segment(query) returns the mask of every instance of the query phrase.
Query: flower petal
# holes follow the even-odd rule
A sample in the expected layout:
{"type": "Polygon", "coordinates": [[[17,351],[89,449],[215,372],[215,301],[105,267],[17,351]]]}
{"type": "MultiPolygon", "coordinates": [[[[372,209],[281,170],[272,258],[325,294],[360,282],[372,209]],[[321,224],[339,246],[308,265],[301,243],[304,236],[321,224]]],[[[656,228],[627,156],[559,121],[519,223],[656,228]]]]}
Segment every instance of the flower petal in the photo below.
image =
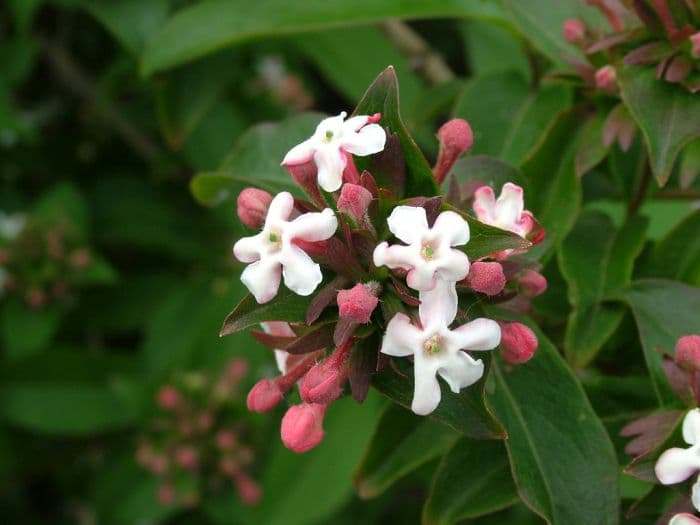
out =
{"type": "Polygon", "coordinates": [[[448,384],[453,393],[458,393],[463,388],[471,385],[479,380],[483,376],[484,368],[484,363],[480,360],[475,360],[464,352],[458,351],[456,355],[450,360],[449,364],[438,369],[438,373],[448,384]]]}
{"type": "Polygon", "coordinates": [[[682,430],[683,438],[686,443],[693,445],[697,443],[700,438],[700,409],[696,408],[688,412],[683,421],[682,430]]]}
{"type": "Polygon", "coordinates": [[[343,124],[344,128],[349,132],[355,132],[359,131],[362,127],[366,125],[370,117],[367,115],[359,115],[350,118],[346,120],[343,124]]]}
{"type": "Polygon", "coordinates": [[[284,246],[280,259],[283,267],[282,271],[285,285],[296,294],[303,296],[307,296],[311,294],[321,282],[323,277],[321,271],[320,266],[311,259],[305,252],[295,245],[284,246]]]}
{"type": "Polygon", "coordinates": [[[510,229],[519,221],[524,208],[523,189],[519,186],[511,183],[504,184],[495,206],[495,212],[498,222],[503,228],[510,229]]]}
{"type": "Polygon", "coordinates": [[[700,519],[690,514],[686,513],[681,513],[673,516],[667,525],[700,525],[700,519]]]}
{"type": "Polygon", "coordinates": [[[240,239],[234,244],[233,249],[234,256],[240,261],[246,263],[251,263],[259,260],[264,250],[264,243],[262,239],[262,233],[257,234],[257,235],[249,237],[244,237],[240,239]]]}
{"type": "Polygon", "coordinates": [[[408,270],[413,268],[417,264],[421,264],[420,256],[416,252],[415,248],[411,246],[394,245],[390,246],[385,242],[381,242],[375,249],[373,255],[373,261],[376,267],[386,266],[392,269],[400,268],[408,270]]]}
{"type": "Polygon", "coordinates": [[[422,242],[422,238],[428,231],[428,224],[425,209],[421,207],[409,206],[396,206],[388,218],[387,221],[390,231],[399,239],[407,244],[417,244],[422,242]]]}
{"type": "Polygon", "coordinates": [[[466,278],[469,272],[470,265],[469,260],[466,254],[458,250],[450,249],[440,259],[437,271],[439,276],[446,281],[456,282],[466,278]]]}
{"type": "Polygon", "coordinates": [[[382,341],[380,352],[390,356],[403,357],[413,355],[416,351],[420,351],[423,337],[423,332],[412,324],[409,317],[402,313],[397,313],[391,320],[388,325],[382,341]]]}
{"type": "Polygon", "coordinates": [[[441,399],[441,392],[439,384],[435,375],[435,369],[430,363],[420,359],[416,359],[414,366],[414,395],[411,408],[413,412],[419,415],[427,415],[434,411],[438,406],[441,399]]]}
{"type": "Polygon", "coordinates": [[[687,479],[700,469],[700,464],[697,456],[697,452],[692,449],[671,448],[663,453],[656,462],[655,469],[656,476],[662,484],[666,485],[679,483],[687,479]]]}
{"type": "Polygon", "coordinates": [[[428,291],[433,289],[436,285],[437,279],[435,275],[435,271],[432,265],[424,264],[418,264],[407,273],[406,280],[408,286],[415,290],[422,291],[428,291]]]}
{"type": "Polygon", "coordinates": [[[435,286],[432,290],[420,292],[419,316],[424,329],[428,332],[435,331],[448,326],[454,321],[457,313],[458,298],[454,282],[448,282],[441,279],[437,279],[435,286]]]}
{"type": "Polygon", "coordinates": [[[281,268],[279,262],[274,258],[265,258],[251,264],[246,267],[240,276],[243,283],[254,296],[257,302],[261,304],[268,302],[276,295],[280,284],[281,268]]]}
{"type": "Polygon", "coordinates": [[[265,224],[265,229],[272,227],[278,227],[280,222],[286,222],[291,214],[294,207],[294,199],[290,192],[279,192],[272,200],[268,209],[265,224]]]}
{"type": "Polygon", "coordinates": [[[330,208],[326,208],[322,212],[310,213],[306,213],[298,217],[286,226],[285,232],[289,234],[290,239],[297,238],[311,242],[325,240],[333,236],[338,226],[338,222],[334,213],[330,208]]]}
{"type": "Polygon", "coordinates": [[[365,156],[377,153],[384,149],[386,141],[386,132],[379,124],[370,124],[365,126],[357,132],[344,133],[342,139],[341,148],[352,154],[360,156],[365,156]]]}
{"type": "Polygon", "coordinates": [[[493,189],[489,186],[482,186],[475,191],[474,196],[473,208],[477,216],[480,221],[491,225],[495,216],[495,206],[496,202],[493,189]]]}
{"type": "Polygon", "coordinates": [[[295,146],[287,152],[281,164],[284,166],[293,166],[309,162],[312,158],[317,147],[317,140],[313,137],[312,137],[295,146]]]}
{"type": "Polygon", "coordinates": [[[470,235],[468,223],[457,213],[450,211],[444,211],[438,216],[431,231],[435,234],[439,235],[451,246],[463,245],[469,242],[470,235]]]}
{"type": "MultiPolygon", "coordinates": [[[[695,480],[697,481],[693,484],[691,492],[691,500],[696,510],[700,511],[700,478],[695,480]]],[[[697,521],[700,523],[700,520],[697,521]]]]}
{"type": "Polygon", "coordinates": [[[450,337],[453,343],[460,349],[473,350],[490,350],[496,347],[500,343],[501,333],[499,325],[494,320],[483,318],[479,318],[461,326],[450,332],[450,337]]]}
{"type": "Polygon", "coordinates": [[[346,159],[337,146],[332,144],[325,144],[315,151],[314,160],[318,169],[318,182],[320,187],[327,192],[333,192],[338,190],[342,185],[342,174],[346,164],[346,159]]]}

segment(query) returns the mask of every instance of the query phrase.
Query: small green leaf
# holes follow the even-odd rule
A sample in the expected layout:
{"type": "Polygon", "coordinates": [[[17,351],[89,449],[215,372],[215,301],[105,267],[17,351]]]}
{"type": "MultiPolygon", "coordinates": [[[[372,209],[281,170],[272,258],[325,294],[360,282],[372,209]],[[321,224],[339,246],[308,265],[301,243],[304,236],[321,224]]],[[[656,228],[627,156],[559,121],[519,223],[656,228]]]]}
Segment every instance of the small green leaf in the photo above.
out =
{"type": "Polygon", "coordinates": [[[700,286],[700,234],[700,210],[696,210],[689,215],[661,240],[655,244],[651,252],[645,272],[646,276],[676,279],[695,286],[700,286]]]}
{"type": "MultiPolygon", "coordinates": [[[[442,398],[438,407],[429,417],[447,425],[467,436],[477,439],[501,439],[506,437],[502,427],[484,403],[484,395],[486,371],[481,381],[463,390],[458,394],[453,393],[441,384],[442,398]]],[[[373,379],[373,385],[383,394],[396,403],[410,410],[413,396],[413,367],[404,359],[393,359],[392,366],[387,366],[382,372],[375,375],[373,379]]],[[[480,356],[488,369],[489,356],[480,356]]]]}
{"type": "Polygon", "coordinates": [[[397,135],[401,146],[406,167],[406,176],[405,187],[409,192],[404,197],[423,196],[429,197],[438,194],[438,189],[430,166],[420,150],[409,134],[401,118],[399,107],[399,85],[394,69],[390,66],[381,73],[370,86],[356,108],[354,114],[365,115],[371,115],[375,113],[381,113],[382,117],[379,123],[391,133],[397,135]]]}
{"type": "Polygon", "coordinates": [[[443,458],[435,473],[430,493],[423,509],[422,524],[427,525],[449,525],[465,519],[471,519],[500,510],[513,504],[519,499],[512,477],[504,443],[496,441],[477,441],[463,438],[456,442],[443,458]]]}
{"type": "Polygon", "coordinates": [[[417,416],[403,408],[392,404],[386,408],[376,426],[368,447],[355,472],[355,486],[360,497],[368,499],[378,496],[384,492],[402,477],[445,452],[459,436],[452,428],[427,418],[417,416]]]}
{"type": "Polygon", "coordinates": [[[631,308],[635,318],[645,358],[656,394],[661,406],[675,406],[679,400],[669,385],[663,368],[662,357],[664,352],[672,356],[677,339],[684,335],[700,333],[700,288],[688,286],[675,281],[659,279],[641,279],[634,282],[627,288],[615,293],[616,297],[627,302],[631,308]]]}
{"type": "Polygon", "coordinates": [[[619,76],[623,100],[642,130],[650,157],[651,168],[660,186],[664,186],[670,175],[676,158],[685,145],[700,135],[700,106],[697,102],[697,97],[678,84],[657,80],[652,68],[626,67],[619,76]]]}
{"type": "Polygon", "coordinates": [[[524,364],[513,367],[504,366],[502,361],[494,362],[495,388],[493,394],[489,394],[488,401],[508,430],[507,448],[518,492],[525,503],[549,523],[570,525],[615,524],[618,520],[619,491],[617,459],[610,439],[603,425],[593,410],[580,385],[548,339],[533,324],[528,323],[537,334],[539,346],[534,358],[524,364]]]}

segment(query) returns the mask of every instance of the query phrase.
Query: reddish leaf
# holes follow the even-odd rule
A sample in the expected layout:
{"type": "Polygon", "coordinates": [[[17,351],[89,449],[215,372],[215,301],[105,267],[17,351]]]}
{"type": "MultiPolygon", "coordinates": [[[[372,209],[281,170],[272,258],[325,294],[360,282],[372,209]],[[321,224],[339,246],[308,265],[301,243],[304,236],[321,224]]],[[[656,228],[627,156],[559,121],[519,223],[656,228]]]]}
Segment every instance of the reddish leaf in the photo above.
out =
{"type": "Polygon", "coordinates": [[[324,309],[334,302],[337,294],[337,291],[342,289],[349,284],[350,281],[346,278],[342,276],[338,276],[320,289],[313,298],[306,312],[306,324],[309,325],[313,324],[320,316],[324,309]]]}

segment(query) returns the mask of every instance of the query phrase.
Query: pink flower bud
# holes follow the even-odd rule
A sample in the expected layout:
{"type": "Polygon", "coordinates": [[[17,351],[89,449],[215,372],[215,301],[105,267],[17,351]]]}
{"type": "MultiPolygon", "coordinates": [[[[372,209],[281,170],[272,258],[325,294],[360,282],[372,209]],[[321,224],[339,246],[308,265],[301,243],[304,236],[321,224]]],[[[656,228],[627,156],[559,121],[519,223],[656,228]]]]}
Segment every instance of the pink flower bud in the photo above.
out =
{"type": "Polygon", "coordinates": [[[700,32],[694,34],[689,37],[691,44],[691,55],[695,58],[700,58],[700,32]]]}
{"type": "Polygon", "coordinates": [[[442,125],[436,134],[440,142],[440,147],[437,160],[433,172],[434,176],[438,184],[442,184],[457,160],[461,154],[471,149],[473,142],[473,133],[467,121],[455,118],[442,125]]]}
{"type": "Polygon", "coordinates": [[[239,195],[237,201],[237,212],[241,222],[250,228],[255,229],[261,228],[264,224],[269,206],[272,200],[272,196],[266,191],[255,188],[245,188],[239,195]]]}
{"type": "Polygon", "coordinates": [[[157,394],[156,400],[159,407],[163,409],[172,411],[177,409],[181,402],[181,397],[178,391],[175,387],[168,385],[161,387],[157,394]]]}
{"type": "Polygon", "coordinates": [[[300,383],[300,394],[303,400],[308,403],[313,403],[328,404],[338,398],[342,393],[343,386],[348,376],[348,363],[347,358],[352,345],[350,340],[336,349],[329,357],[322,362],[313,366],[304,376],[300,383]]]}
{"type": "Polygon", "coordinates": [[[281,438],[285,446],[289,449],[297,453],[303,453],[315,447],[322,441],[324,434],[322,424],[326,406],[321,404],[310,404],[304,403],[289,408],[282,420],[281,425],[281,438]]]}
{"type": "Polygon", "coordinates": [[[157,497],[159,502],[163,505],[170,505],[174,503],[175,497],[175,492],[173,487],[171,483],[166,482],[161,485],[158,489],[157,497]]]}
{"type": "Polygon", "coordinates": [[[538,346],[537,335],[526,325],[516,322],[511,323],[499,323],[501,328],[501,345],[503,358],[510,363],[515,364],[523,363],[532,358],[536,351],[538,346]]]}
{"type": "Polygon", "coordinates": [[[596,71],[595,78],[596,87],[602,91],[611,94],[617,93],[617,76],[615,68],[611,65],[606,65],[596,71]]]}
{"type": "Polygon", "coordinates": [[[76,269],[82,270],[88,267],[92,260],[91,254],[89,250],[84,248],[74,251],[71,255],[70,260],[70,264],[76,269]]]}
{"type": "Polygon", "coordinates": [[[203,431],[208,431],[212,427],[213,423],[213,417],[211,413],[207,412],[202,412],[199,416],[197,421],[199,429],[203,431]]]}
{"type": "Polygon", "coordinates": [[[192,446],[181,446],[175,450],[175,463],[183,468],[190,470],[196,468],[198,461],[198,451],[192,446]]]}
{"type": "Polygon", "coordinates": [[[686,370],[700,371],[700,335],[687,335],[678,339],[675,349],[675,361],[678,365],[680,367],[686,370]]]}
{"type": "Polygon", "coordinates": [[[586,25],[581,20],[575,19],[568,19],[564,21],[563,28],[563,36],[566,41],[574,44],[582,42],[586,34],[586,25]]]}
{"type": "Polygon", "coordinates": [[[337,302],[339,309],[339,318],[351,321],[356,323],[365,324],[369,322],[372,313],[378,304],[377,294],[378,290],[376,283],[366,283],[368,284],[357,283],[353,288],[346,290],[340,290],[337,295],[337,302]]]}
{"type": "Polygon", "coordinates": [[[260,502],[262,493],[260,486],[254,481],[243,471],[239,470],[235,476],[234,481],[240,497],[243,503],[247,505],[256,505],[260,502]]]}
{"type": "Polygon", "coordinates": [[[248,364],[246,360],[241,358],[235,358],[228,363],[226,367],[226,378],[231,381],[236,382],[243,378],[247,374],[248,368],[248,364]]]}
{"type": "Polygon", "coordinates": [[[229,430],[220,430],[216,436],[216,441],[217,447],[223,450],[231,450],[236,446],[237,442],[237,438],[235,433],[229,430]]]}
{"type": "Polygon", "coordinates": [[[39,288],[33,287],[26,292],[25,296],[25,300],[28,305],[32,308],[37,310],[41,308],[46,305],[48,298],[47,294],[39,288]]]}
{"type": "Polygon", "coordinates": [[[325,208],[324,201],[320,193],[317,182],[317,169],[315,164],[312,160],[302,164],[285,166],[293,180],[318,204],[323,204],[325,208]]]}
{"type": "Polygon", "coordinates": [[[247,397],[247,406],[249,410],[260,413],[270,411],[282,400],[283,392],[274,380],[263,379],[256,383],[250,391],[247,397]]]}
{"type": "Polygon", "coordinates": [[[525,269],[518,275],[518,285],[520,293],[525,297],[532,298],[542,294],[547,288],[547,281],[545,277],[537,271],[529,269],[525,269]]]}
{"type": "Polygon", "coordinates": [[[351,216],[358,223],[363,223],[369,206],[373,198],[372,194],[362,186],[355,184],[347,183],[342,186],[340,197],[337,202],[338,210],[351,216]]]}
{"type": "Polygon", "coordinates": [[[506,283],[506,279],[501,264],[497,262],[487,262],[477,261],[472,264],[470,268],[469,273],[464,281],[467,286],[478,292],[491,296],[499,294],[503,289],[506,283]]]}
{"type": "Polygon", "coordinates": [[[168,470],[169,462],[167,457],[164,454],[160,453],[158,454],[154,454],[150,457],[150,461],[148,465],[147,464],[147,469],[157,475],[163,475],[168,470]]]}

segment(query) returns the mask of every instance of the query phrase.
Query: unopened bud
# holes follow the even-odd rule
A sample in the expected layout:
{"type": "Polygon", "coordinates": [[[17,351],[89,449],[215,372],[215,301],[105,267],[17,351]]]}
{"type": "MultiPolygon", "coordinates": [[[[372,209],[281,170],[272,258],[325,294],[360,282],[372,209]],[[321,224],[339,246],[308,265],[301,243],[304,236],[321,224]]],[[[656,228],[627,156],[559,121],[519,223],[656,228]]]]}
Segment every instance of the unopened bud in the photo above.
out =
{"type": "Polygon", "coordinates": [[[165,410],[176,410],[181,402],[180,394],[176,388],[169,385],[167,385],[160,388],[157,394],[156,400],[159,407],[165,410]]]}
{"type": "Polygon", "coordinates": [[[500,323],[501,333],[501,345],[503,358],[510,363],[515,364],[523,363],[531,359],[537,350],[538,344],[538,339],[534,332],[524,324],[516,322],[510,323],[500,323]]]}
{"type": "Polygon", "coordinates": [[[281,438],[285,446],[289,449],[297,453],[303,453],[315,447],[322,441],[324,434],[322,424],[326,406],[321,404],[311,404],[304,403],[290,407],[283,418],[281,424],[281,438]]]}
{"type": "Polygon", "coordinates": [[[611,94],[617,93],[617,74],[615,68],[611,65],[606,65],[599,69],[595,73],[595,79],[596,87],[602,91],[611,94]]]}
{"type": "Polygon", "coordinates": [[[247,505],[255,505],[260,502],[262,493],[260,486],[243,471],[239,469],[234,478],[234,482],[242,502],[247,505]]]}
{"type": "Polygon", "coordinates": [[[700,32],[690,35],[689,39],[691,43],[691,54],[695,59],[700,58],[700,32]]]}
{"type": "Polygon", "coordinates": [[[183,446],[176,449],[175,454],[175,463],[181,467],[190,470],[194,469],[197,465],[198,461],[198,451],[192,446],[183,446]]]}
{"type": "Polygon", "coordinates": [[[92,256],[89,250],[84,248],[74,251],[71,255],[70,262],[73,267],[80,270],[84,269],[88,267],[92,260],[92,256]]]}
{"type": "Polygon", "coordinates": [[[264,225],[269,206],[272,200],[272,196],[266,191],[255,188],[245,188],[239,195],[237,201],[237,214],[242,223],[253,229],[259,229],[264,225]]]}
{"type": "Polygon", "coordinates": [[[247,406],[249,410],[260,413],[272,410],[282,399],[283,393],[275,381],[267,379],[263,379],[256,383],[250,391],[247,397],[247,406]]]}
{"type": "Polygon", "coordinates": [[[175,493],[173,485],[170,483],[163,483],[158,489],[157,497],[159,502],[163,505],[173,505],[175,498],[175,493]]]}
{"type": "Polygon", "coordinates": [[[372,313],[378,304],[378,296],[377,298],[378,286],[376,283],[358,283],[353,288],[345,290],[340,290],[337,295],[337,302],[339,309],[339,318],[361,324],[365,324],[369,322],[372,313]]]}
{"type": "Polygon", "coordinates": [[[700,335],[689,335],[679,338],[675,347],[675,361],[682,369],[693,371],[700,371],[700,335]]]}
{"type": "Polygon", "coordinates": [[[438,184],[442,184],[461,154],[470,150],[473,144],[473,133],[467,121],[455,118],[442,125],[436,134],[440,142],[440,147],[437,160],[433,170],[434,176],[438,184]]]}
{"type": "Polygon", "coordinates": [[[237,442],[236,434],[229,430],[220,430],[216,435],[216,441],[217,447],[223,450],[231,450],[236,446],[237,442]]]}
{"type": "Polygon", "coordinates": [[[48,299],[47,295],[44,291],[39,288],[34,287],[28,290],[25,295],[25,301],[31,308],[35,309],[39,309],[46,305],[48,299]]]}
{"type": "Polygon", "coordinates": [[[524,297],[532,298],[542,294],[547,288],[547,281],[545,277],[537,271],[530,269],[526,269],[519,273],[517,284],[520,292],[524,297]]]}
{"type": "Polygon", "coordinates": [[[323,204],[324,202],[319,190],[317,180],[317,168],[314,162],[312,160],[305,163],[297,165],[289,165],[285,166],[293,180],[318,204],[323,204]]]}
{"type": "Polygon", "coordinates": [[[562,30],[564,39],[570,43],[576,44],[582,42],[586,34],[586,25],[581,20],[575,19],[568,19],[564,21],[562,30]]]}
{"type": "Polygon", "coordinates": [[[499,294],[503,289],[506,283],[506,279],[501,264],[497,262],[487,262],[477,261],[472,264],[469,270],[469,273],[464,281],[467,286],[480,293],[483,293],[489,296],[493,296],[499,294]]]}
{"type": "Polygon", "coordinates": [[[308,403],[318,403],[327,404],[338,398],[342,394],[341,376],[347,376],[342,371],[337,368],[331,368],[324,362],[313,366],[301,380],[299,389],[302,399],[308,403]]]}
{"type": "Polygon", "coordinates": [[[355,184],[347,183],[342,186],[340,197],[337,202],[338,210],[349,215],[359,224],[364,223],[368,208],[373,198],[372,194],[365,187],[355,184]]]}

